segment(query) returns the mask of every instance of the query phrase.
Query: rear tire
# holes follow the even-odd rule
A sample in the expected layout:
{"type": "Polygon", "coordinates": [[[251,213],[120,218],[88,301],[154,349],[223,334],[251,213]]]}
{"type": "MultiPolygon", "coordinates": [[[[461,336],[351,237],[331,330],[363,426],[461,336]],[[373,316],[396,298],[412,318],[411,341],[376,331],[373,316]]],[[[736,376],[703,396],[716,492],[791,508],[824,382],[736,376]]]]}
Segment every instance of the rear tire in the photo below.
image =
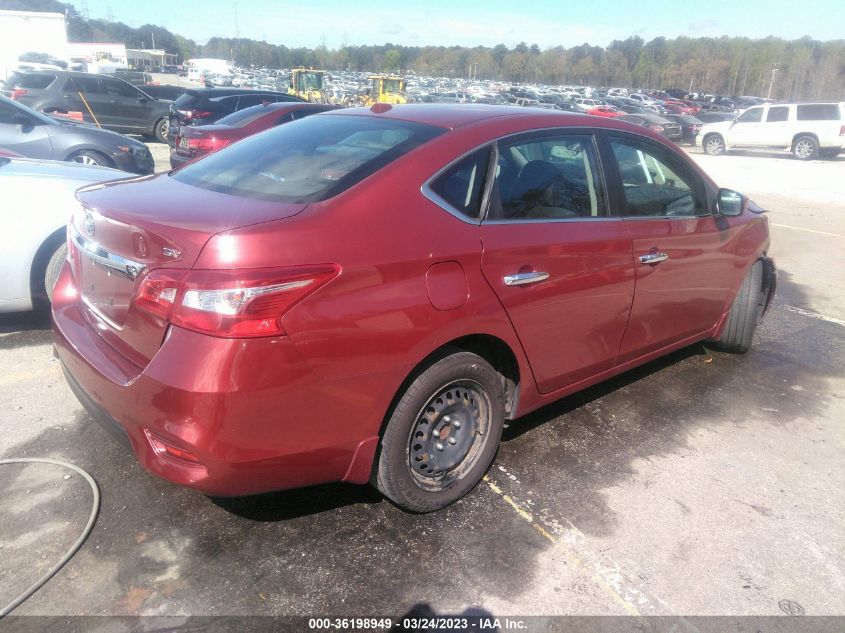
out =
{"type": "Polygon", "coordinates": [[[702,146],[706,154],[713,156],[721,155],[726,152],[725,143],[723,137],[719,134],[709,134],[702,140],[702,146]]]}
{"type": "Polygon", "coordinates": [[[163,118],[156,122],[154,129],[154,135],[158,142],[162,143],[167,144],[168,140],[169,125],[169,121],[167,118],[163,118]]]}
{"type": "Polygon", "coordinates": [[[805,135],[795,139],[792,150],[795,157],[799,160],[805,160],[805,161],[817,159],[819,156],[819,146],[817,141],[813,136],[805,135]]]}
{"type": "Polygon", "coordinates": [[[727,322],[721,336],[717,342],[717,347],[725,352],[744,353],[750,349],[757,324],[759,320],[762,308],[762,287],[763,263],[757,260],[747,273],[732,305],[727,322]]]}
{"type": "Polygon", "coordinates": [[[435,511],[451,504],[467,494],[481,479],[495,456],[501,436],[505,415],[505,394],[500,374],[484,359],[473,353],[457,350],[434,360],[419,373],[401,395],[392,412],[382,437],[373,483],[386,497],[404,509],[421,513],[435,511]]]}
{"type": "Polygon", "coordinates": [[[91,150],[82,150],[75,153],[68,157],[69,161],[87,165],[96,166],[115,167],[114,163],[105,155],[99,152],[91,150]]]}
{"type": "Polygon", "coordinates": [[[55,251],[50,258],[47,265],[44,277],[45,290],[50,303],[52,303],[54,287],[68,254],[67,243],[62,243],[55,251]]]}

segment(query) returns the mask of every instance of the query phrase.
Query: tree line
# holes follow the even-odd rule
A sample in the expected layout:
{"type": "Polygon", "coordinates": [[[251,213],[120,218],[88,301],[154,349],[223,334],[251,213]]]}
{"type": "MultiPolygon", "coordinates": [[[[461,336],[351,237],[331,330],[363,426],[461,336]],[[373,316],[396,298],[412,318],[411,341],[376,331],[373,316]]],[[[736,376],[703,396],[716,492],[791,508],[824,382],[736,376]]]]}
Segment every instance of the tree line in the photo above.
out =
{"type": "Polygon", "coordinates": [[[643,89],[678,88],[690,91],[732,95],[756,95],[788,100],[809,99],[845,100],[845,40],[820,41],[807,37],[791,41],[773,37],[754,40],[744,37],[658,37],[646,42],[639,35],[613,41],[605,47],[584,44],[568,48],[558,46],[541,50],[539,46],[522,42],[512,47],[501,44],[492,47],[372,45],[345,45],[333,50],[321,45],[314,48],[293,47],[245,38],[212,38],[204,45],[154,24],[134,28],[120,22],[88,18],[70,4],[52,0],[0,0],[1,9],[65,12],[67,19],[69,41],[121,41],[131,48],[155,46],[179,55],[181,60],[199,57],[231,59],[238,66],[290,68],[300,66],[334,70],[411,72],[422,75],[556,85],[614,86],[643,89]]]}

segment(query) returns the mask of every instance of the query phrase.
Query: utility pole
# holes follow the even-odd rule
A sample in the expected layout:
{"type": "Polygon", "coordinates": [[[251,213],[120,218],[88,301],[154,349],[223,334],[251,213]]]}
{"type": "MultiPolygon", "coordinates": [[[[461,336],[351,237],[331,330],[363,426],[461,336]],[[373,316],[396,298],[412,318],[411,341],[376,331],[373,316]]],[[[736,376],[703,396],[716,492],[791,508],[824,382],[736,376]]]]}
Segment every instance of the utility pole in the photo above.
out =
{"type": "Polygon", "coordinates": [[[155,37],[154,32],[151,33],[152,41],[152,49],[154,49],[156,48],[155,43],[155,37]]]}
{"type": "Polygon", "coordinates": [[[767,99],[770,99],[771,97],[772,90],[775,77],[775,75],[778,70],[777,66],[775,66],[774,68],[773,66],[771,73],[772,73],[771,77],[770,84],[767,95],[767,99]]]}

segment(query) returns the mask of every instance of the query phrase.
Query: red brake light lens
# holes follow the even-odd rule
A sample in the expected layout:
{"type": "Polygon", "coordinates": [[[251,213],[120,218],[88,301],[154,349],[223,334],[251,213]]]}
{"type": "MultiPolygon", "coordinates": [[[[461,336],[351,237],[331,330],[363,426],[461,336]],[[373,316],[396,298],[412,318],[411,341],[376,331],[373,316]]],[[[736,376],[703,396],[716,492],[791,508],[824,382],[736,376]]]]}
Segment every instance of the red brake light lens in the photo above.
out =
{"type": "Polygon", "coordinates": [[[10,96],[11,100],[16,100],[20,97],[28,93],[29,91],[25,89],[17,88],[13,89],[12,90],[10,96]]]}
{"type": "Polygon", "coordinates": [[[159,269],[151,272],[142,279],[135,298],[135,306],[161,319],[168,319],[178,293],[180,280],[184,271],[178,270],[159,269]]]}
{"type": "Polygon", "coordinates": [[[230,139],[213,137],[207,137],[205,138],[187,138],[186,140],[188,149],[206,152],[214,152],[233,143],[230,139]]]}
{"type": "Polygon", "coordinates": [[[283,315],[296,304],[338,275],[340,271],[338,265],[325,265],[267,269],[235,270],[203,270],[189,271],[181,282],[177,300],[170,319],[173,324],[188,329],[216,336],[237,338],[285,335],[281,322],[283,315]]]}

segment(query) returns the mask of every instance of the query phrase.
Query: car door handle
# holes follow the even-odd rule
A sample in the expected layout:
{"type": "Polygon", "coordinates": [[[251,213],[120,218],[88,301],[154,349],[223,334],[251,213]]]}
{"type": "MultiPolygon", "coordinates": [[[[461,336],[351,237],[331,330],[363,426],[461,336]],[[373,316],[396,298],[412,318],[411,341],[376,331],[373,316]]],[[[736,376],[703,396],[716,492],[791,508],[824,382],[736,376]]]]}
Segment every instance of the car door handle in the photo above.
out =
{"type": "Polygon", "coordinates": [[[665,253],[661,252],[652,252],[639,256],[640,263],[645,264],[656,264],[669,259],[669,255],[665,253]]]}
{"type": "Polygon", "coordinates": [[[525,285],[543,281],[549,278],[549,273],[545,272],[527,272],[523,273],[518,273],[511,275],[507,275],[503,277],[504,285],[513,286],[525,285]]]}

